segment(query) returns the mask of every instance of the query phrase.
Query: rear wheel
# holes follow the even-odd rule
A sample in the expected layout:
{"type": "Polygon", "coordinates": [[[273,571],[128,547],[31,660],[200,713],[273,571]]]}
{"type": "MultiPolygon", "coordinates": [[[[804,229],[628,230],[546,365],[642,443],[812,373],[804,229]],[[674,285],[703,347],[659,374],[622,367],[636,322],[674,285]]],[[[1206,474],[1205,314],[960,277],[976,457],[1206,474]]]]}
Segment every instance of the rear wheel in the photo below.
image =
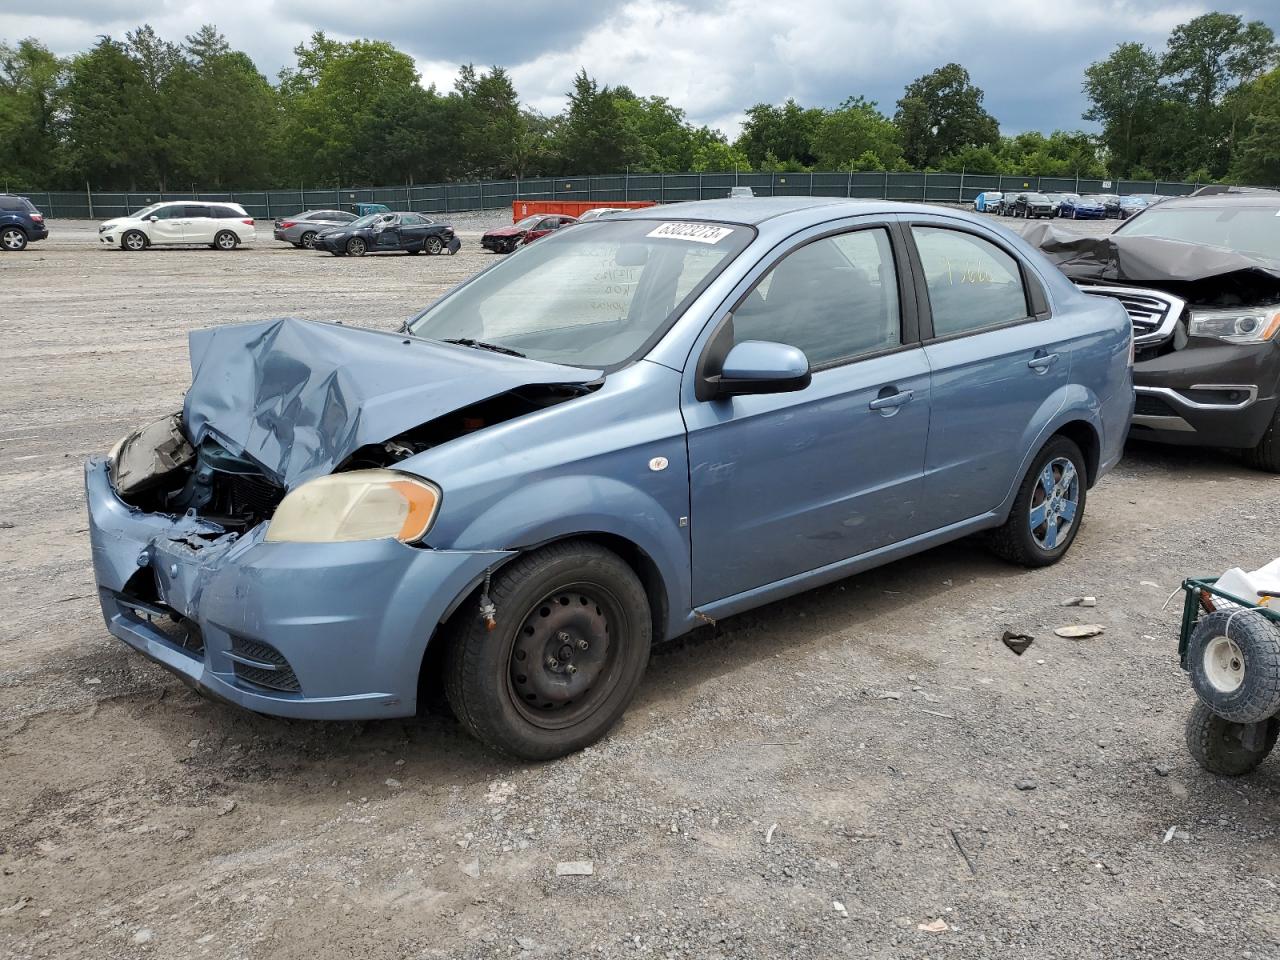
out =
{"type": "Polygon", "coordinates": [[[234,250],[239,244],[239,238],[235,233],[229,230],[224,230],[218,232],[215,236],[213,244],[214,248],[225,251],[234,250]]]}
{"type": "Polygon", "coordinates": [[[440,237],[436,236],[432,236],[427,239],[425,246],[426,252],[431,255],[437,255],[441,253],[443,249],[443,243],[440,237]]]}
{"type": "Polygon", "coordinates": [[[473,606],[464,606],[455,616],[446,656],[445,677],[448,699],[461,724],[477,739],[496,749],[527,760],[548,760],[582,748],[601,738],[621,716],[640,682],[649,656],[652,628],[647,596],[635,572],[617,555],[589,541],[554,544],[515,560],[494,576],[488,593],[497,611],[497,626],[490,631],[473,606]]]}
{"type": "Polygon", "coordinates": [[[361,257],[365,255],[367,251],[367,244],[362,238],[356,237],[352,237],[346,245],[346,253],[353,256],[361,257]]]}
{"type": "Polygon", "coordinates": [[[121,245],[124,249],[135,252],[141,251],[146,249],[149,243],[145,235],[139,231],[132,230],[125,233],[121,239],[121,245]]]}
{"type": "Polygon", "coordinates": [[[1226,720],[1216,714],[1203,702],[1197,701],[1187,719],[1185,733],[1188,752],[1205,771],[1226,776],[1240,776],[1254,771],[1270,753],[1280,732],[1280,720],[1274,718],[1251,724],[1238,723],[1226,720]]]}
{"type": "Polygon", "coordinates": [[[1077,445],[1065,436],[1057,435],[1044,445],[1025,476],[1005,524],[993,531],[989,543],[994,552],[1008,561],[1030,567],[1048,566],[1061,560],[1074,540],[1084,515],[1087,483],[1083,457],[1077,445]]]}
{"type": "Polygon", "coordinates": [[[25,249],[28,243],[27,233],[18,226],[9,226],[0,231],[0,249],[9,252],[19,252],[25,249]]]}
{"type": "Polygon", "coordinates": [[[301,238],[301,246],[306,249],[314,249],[317,233],[314,231],[306,231],[301,238]]]}

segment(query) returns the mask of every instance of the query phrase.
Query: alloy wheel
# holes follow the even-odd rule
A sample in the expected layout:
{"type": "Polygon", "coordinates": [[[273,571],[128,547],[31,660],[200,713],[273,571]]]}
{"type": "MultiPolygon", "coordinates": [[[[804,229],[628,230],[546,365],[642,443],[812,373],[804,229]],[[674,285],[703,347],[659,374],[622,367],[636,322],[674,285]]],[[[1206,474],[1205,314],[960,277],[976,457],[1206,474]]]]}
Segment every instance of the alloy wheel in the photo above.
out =
{"type": "Polygon", "coordinates": [[[6,250],[13,251],[19,251],[25,248],[27,241],[25,234],[20,230],[16,228],[7,228],[0,236],[0,242],[6,250]]]}
{"type": "Polygon", "coordinates": [[[1079,504],[1080,478],[1072,462],[1065,457],[1057,457],[1046,464],[1040,473],[1035,491],[1032,496],[1029,517],[1032,537],[1038,546],[1047,551],[1053,551],[1066,538],[1075,522],[1079,504]]]}

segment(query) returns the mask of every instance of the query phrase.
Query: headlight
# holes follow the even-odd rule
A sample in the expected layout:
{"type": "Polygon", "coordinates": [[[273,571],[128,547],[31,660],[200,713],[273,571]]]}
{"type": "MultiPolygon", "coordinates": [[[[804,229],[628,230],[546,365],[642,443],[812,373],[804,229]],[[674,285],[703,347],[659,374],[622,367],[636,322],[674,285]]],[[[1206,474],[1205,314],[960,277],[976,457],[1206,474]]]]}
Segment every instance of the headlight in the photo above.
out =
{"type": "Polygon", "coordinates": [[[1247,307],[1196,309],[1191,310],[1187,333],[1193,337],[1207,337],[1235,343],[1257,343],[1270,340],[1280,328],[1280,306],[1273,305],[1265,307],[1247,307]]]}
{"type": "Polygon", "coordinates": [[[335,474],[307,482],[286,496],[271,519],[265,538],[268,542],[339,542],[394,538],[406,543],[418,541],[428,532],[435,518],[441,497],[440,491],[432,484],[391,470],[371,469],[335,474]]]}

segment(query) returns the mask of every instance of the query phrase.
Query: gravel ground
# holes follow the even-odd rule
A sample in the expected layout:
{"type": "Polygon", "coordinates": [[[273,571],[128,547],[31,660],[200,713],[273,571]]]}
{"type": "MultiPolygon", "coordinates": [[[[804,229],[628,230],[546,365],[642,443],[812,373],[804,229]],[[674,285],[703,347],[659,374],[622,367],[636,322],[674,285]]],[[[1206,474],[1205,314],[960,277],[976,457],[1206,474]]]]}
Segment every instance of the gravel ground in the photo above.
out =
{"type": "Polygon", "coordinates": [[[81,463],[136,423],[176,409],[188,380],[186,332],[221,322],[293,314],[387,327],[492,260],[476,246],[482,219],[456,217],[465,245],[459,256],[335,259],[260,240],[252,249],[155,251],[141,256],[95,248],[94,225],[53,222],[53,239],[0,259],[4,387],[0,408],[0,794],[0,955],[18,957],[406,958],[599,957],[719,958],[1280,957],[1280,852],[1275,814],[1280,765],[1235,782],[1200,773],[1182,746],[1182,722],[1194,700],[1174,654],[1179,604],[1165,602],[1183,576],[1270,561],[1276,481],[1218,453],[1131,445],[1122,466],[1089,494],[1088,517],[1067,560],[1045,571],[1011,569],[965,541],[736,617],[655,652],[637,700],[615,733],[596,747],[549,765],[517,765],[482,751],[442,711],[409,721],[327,724],[271,720],[205,701],[107,635],[94,598],[81,493],[81,463]],[[1102,623],[1106,634],[1083,642],[1055,638],[1055,626],[1102,623]],[[999,642],[1005,628],[1034,634],[1035,644],[1019,659],[999,642]],[[557,863],[589,860],[591,875],[557,876],[557,863]],[[1066,597],[1096,595],[1097,609],[1063,608],[1066,597]]]}

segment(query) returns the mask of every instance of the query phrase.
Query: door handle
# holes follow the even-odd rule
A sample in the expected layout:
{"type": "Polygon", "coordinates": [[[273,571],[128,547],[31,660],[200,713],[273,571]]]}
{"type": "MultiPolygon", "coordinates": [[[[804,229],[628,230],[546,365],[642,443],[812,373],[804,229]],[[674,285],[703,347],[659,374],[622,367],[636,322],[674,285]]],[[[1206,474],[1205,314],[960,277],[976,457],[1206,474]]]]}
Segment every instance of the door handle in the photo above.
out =
{"type": "Polygon", "coordinates": [[[881,396],[869,402],[868,407],[872,410],[882,410],[896,408],[903,405],[911,400],[913,396],[913,390],[904,390],[881,396]]]}
{"type": "Polygon", "coordinates": [[[1058,358],[1058,354],[1052,353],[1036,356],[1027,362],[1028,367],[1041,373],[1045,372],[1058,358]]]}

